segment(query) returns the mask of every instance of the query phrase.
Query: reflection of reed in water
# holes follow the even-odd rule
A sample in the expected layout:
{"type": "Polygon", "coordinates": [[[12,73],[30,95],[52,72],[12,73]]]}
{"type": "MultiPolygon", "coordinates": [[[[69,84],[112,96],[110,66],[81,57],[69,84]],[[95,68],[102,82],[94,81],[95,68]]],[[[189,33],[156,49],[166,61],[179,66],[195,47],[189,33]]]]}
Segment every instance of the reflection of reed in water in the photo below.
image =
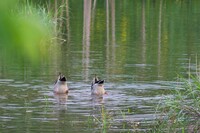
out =
{"type": "Polygon", "coordinates": [[[160,78],[161,74],[160,76],[161,70],[161,66],[160,68],[161,60],[161,44],[162,46],[161,41],[162,35],[161,37],[162,33],[161,35],[162,27],[162,0],[160,2],[159,10],[159,14],[158,27],[158,59],[157,63],[158,61],[157,67],[158,65],[158,75],[160,78]]]}
{"type": "Polygon", "coordinates": [[[146,19],[145,12],[146,12],[145,9],[146,5],[145,0],[143,0],[142,3],[142,13],[141,28],[141,37],[142,41],[141,39],[142,53],[141,51],[142,57],[141,55],[142,59],[142,64],[146,64],[146,21],[145,17],[146,19]]]}
{"type": "MultiPolygon", "coordinates": [[[[112,73],[112,69],[110,69],[111,66],[115,66],[116,58],[116,46],[115,37],[116,39],[115,34],[115,0],[107,0],[106,3],[106,73],[112,73]],[[110,35],[111,32],[111,37],[110,35]],[[111,23],[110,21],[111,19],[111,23]]],[[[109,78],[108,76],[107,78],[109,78]]]]}
{"type": "Polygon", "coordinates": [[[89,71],[90,55],[90,33],[91,17],[91,0],[84,0],[84,12],[83,17],[84,15],[83,28],[83,43],[82,41],[83,45],[83,54],[82,58],[84,59],[82,59],[83,71],[84,75],[83,76],[87,82],[88,78],[89,80],[89,71]]]}

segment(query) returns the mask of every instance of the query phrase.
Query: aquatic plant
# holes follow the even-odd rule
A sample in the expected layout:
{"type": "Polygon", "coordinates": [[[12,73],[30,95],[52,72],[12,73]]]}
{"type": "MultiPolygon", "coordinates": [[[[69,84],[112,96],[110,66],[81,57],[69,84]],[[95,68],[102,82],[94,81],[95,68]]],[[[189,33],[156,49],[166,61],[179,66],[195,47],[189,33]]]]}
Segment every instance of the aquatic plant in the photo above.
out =
{"type": "Polygon", "coordinates": [[[32,112],[32,110],[30,110],[31,102],[29,100],[25,99],[24,100],[24,106],[26,110],[26,112],[32,112]]]}
{"type": "Polygon", "coordinates": [[[91,128],[94,129],[94,127],[98,128],[104,133],[109,132],[109,130],[112,130],[112,127],[116,127],[116,125],[120,126],[120,130],[121,129],[125,132],[130,133],[128,132],[133,132],[140,128],[140,122],[139,122],[132,120],[128,119],[127,121],[127,115],[131,115],[133,112],[132,113],[128,107],[127,111],[126,109],[122,110],[106,110],[104,106],[101,106],[101,108],[99,112],[99,115],[89,115],[87,118],[87,128],[91,128]],[[115,119],[116,115],[118,119],[120,119],[120,121],[118,120],[116,121],[115,119]]]}
{"type": "Polygon", "coordinates": [[[49,108],[49,103],[48,96],[44,96],[44,100],[45,104],[44,111],[46,114],[49,110],[48,111],[49,108]]]}
{"type": "Polygon", "coordinates": [[[92,115],[88,116],[87,122],[87,126],[88,128],[92,128],[97,127],[101,129],[101,132],[106,133],[109,128],[110,128],[111,124],[112,116],[110,112],[106,111],[104,106],[101,106],[101,108],[98,116],[92,115]]]}

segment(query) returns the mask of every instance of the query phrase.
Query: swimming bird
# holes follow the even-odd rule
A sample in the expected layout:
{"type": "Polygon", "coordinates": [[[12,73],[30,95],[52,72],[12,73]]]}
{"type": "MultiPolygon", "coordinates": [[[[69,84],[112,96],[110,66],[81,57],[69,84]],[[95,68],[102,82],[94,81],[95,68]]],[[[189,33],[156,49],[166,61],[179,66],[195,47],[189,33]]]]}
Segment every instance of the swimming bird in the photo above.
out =
{"type": "Polygon", "coordinates": [[[54,93],[60,94],[64,94],[68,93],[69,89],[68,89],[66,77],[60,73],[59,74],[58,78],[54,85],[54,93]]]}
{"type": "Polygon", "coordinates": [[[104,82],[106,81],[102,80],[99,80],[96,76],[95,74],[95,78],[94,76],[91,86],[91,94],[94,95],[103,96],[101,95],[107,94],[104,88],[104,82]]]}

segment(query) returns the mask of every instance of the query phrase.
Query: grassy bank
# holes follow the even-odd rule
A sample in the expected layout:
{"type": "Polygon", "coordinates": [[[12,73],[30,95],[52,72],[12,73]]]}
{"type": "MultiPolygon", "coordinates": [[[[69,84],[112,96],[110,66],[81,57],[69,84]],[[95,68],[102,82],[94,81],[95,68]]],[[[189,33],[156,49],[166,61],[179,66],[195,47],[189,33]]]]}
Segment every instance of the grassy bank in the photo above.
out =
{"type": "Polygon", "coordinates": [[[200,79],[199,75],[195,74],[193,77],[190,73],[188,79],[187,79],[180,77],[178,79],[177,85],[172,92],[172,95],[168,98],[160,103],[158,107],[158,110],[161,114],[160,118],[157,119],[156,124],[152,129],[152,132],[183,132],[181,133],[188,132],[200,132],[200,79]]]}

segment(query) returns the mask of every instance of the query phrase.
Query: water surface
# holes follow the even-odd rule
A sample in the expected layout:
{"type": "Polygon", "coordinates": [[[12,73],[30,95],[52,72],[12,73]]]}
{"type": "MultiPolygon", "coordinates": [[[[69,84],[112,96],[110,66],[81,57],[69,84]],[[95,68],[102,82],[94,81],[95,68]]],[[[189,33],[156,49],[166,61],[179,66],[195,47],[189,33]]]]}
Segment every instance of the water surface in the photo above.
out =
{"type": "MultiPolygon", "coordinates": [[[[63,31],[59,37],[65,39],[65,41],[58,41],[49,53],[50,59],[46,60],[42,59],[40,64],[32,65],[29,61],[16,57],[14,53],[12,58],[7,58],[8,53],[0,53],[0,126],[0,132],[103,132],[102,117],[102,113],[107,114],[109,122],[107,132],[127,132],[131,130],[145,131],[151,127],[156,117],[160,115],[159,112],[155,113],[157,106],[162,99],[171,96],[170,90],[174,89],[177,84],[177,75],[181,75],[186,78],[190,61],[190,72],[195,72],[196,57],[198,58],[200,46],[199,31],[199,18],[200,8],[198,7],[199,1],[144,1],[129,0],[123,1],[118,0],[104,1],[105,2],[87,0],[83,1],[75,1],[67,0],[69,10],[63,10],[63,17],[65,17],[62,22],[58,21],[63,31]],[[105,80],[105,88],[108,93],[102,99],[91,97],[90,92],[90,84],[94,74],[105,80]],[[70,91],[68,95],[57,96],[53,94],[53,85],[59,71],[63,73],[68,77],[68,84],[70,91]]],[[[55,5],[51,2],[52,10],[55,5]]]]}

